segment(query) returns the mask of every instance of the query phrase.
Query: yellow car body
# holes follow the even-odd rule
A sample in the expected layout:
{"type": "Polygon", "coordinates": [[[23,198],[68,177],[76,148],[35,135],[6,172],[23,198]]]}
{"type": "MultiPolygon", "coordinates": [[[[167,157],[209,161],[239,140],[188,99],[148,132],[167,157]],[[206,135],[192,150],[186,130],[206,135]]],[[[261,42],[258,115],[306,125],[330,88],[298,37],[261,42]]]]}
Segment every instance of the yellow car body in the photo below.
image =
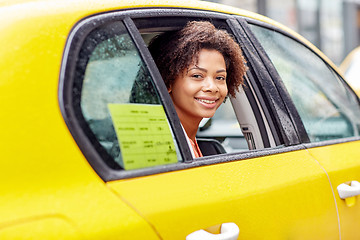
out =
{"type": "Polygon", "coordinates": [[[81,22],[106,14],[125,14],[129,11],[150,11],[156,9],[181,10],[177,16],[189,10],[240,16],[271,25],[284,31],[301,41],[336,71],[336,67],[318,50],[294,32],[263,16],[226,6],[198,1],[138,1],[40,0],[36,1],[0,1],[0,130],[1,136],[0,147],[0,239],[167,239],[171,240],[184,239],[193,232],[203,229],[213,234],[220,234],[219,225],[232,221],[240,228],[239,239],[358,239],[360,235],[358,228],[360,221],[360,203],[357,196],[340,200],[337,188],[340,184],[360,179],[360,143],[358,135],[332,141],[304,142],[249,151],[206,157],[200,161],[191,160],[177,163],[175,167],[163,168],[143,172],[136,170],[109,170],[109,178],[103,177],[84,153],[87,146],[79,144],[65,113],[67,105],[62,105],[61,95],[64,88],[59,82],[67,82],[65,71],[73,37],[77,34],[81,22]]]}

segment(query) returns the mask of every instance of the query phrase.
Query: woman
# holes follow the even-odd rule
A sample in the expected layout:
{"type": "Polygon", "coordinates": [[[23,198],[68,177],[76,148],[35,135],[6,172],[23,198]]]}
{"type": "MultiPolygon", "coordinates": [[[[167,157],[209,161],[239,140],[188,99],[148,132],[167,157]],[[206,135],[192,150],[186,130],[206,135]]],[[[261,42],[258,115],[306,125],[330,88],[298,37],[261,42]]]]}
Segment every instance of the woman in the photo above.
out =
{"type": "Polygon", "coordinates": [[[202,155],[195,138],[200,121],[204,118],[209,118],[213,116],[216,110],[224,101],[228,94],[234,97],[237,90],[243,82],[243,77],[246,71],[245,61],[239,46],[226,31],[217,29],[210,22],[198,21],[192,21],[179,31],[173,32],[167,32],[154,38],[148,47],[152,54],[167,87],[182,125],[185,131],[192,149],[194,157],[201,157],[202,155]]]}

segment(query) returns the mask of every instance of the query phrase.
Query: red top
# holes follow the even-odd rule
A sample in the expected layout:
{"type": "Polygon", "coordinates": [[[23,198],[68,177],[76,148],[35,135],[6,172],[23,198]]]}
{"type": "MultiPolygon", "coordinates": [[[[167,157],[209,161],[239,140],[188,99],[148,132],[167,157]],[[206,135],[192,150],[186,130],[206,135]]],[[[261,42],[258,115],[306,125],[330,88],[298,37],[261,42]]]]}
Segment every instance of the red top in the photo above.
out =
{"type": "Polygon", "coordinates": [[[195,143],[189,138],[188,138],[191,144],[195,157],[195,158],[202,157],[203,157],[203,156],[199,147],[195,139],[195,143]]]}

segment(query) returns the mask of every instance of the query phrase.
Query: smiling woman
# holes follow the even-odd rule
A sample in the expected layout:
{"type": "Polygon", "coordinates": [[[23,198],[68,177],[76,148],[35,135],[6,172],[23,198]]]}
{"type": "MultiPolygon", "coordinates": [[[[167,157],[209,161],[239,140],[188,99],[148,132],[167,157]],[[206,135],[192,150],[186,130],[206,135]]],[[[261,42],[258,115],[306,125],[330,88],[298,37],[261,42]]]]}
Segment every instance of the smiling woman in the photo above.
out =
{"type": "Polygon", "coordinates": [[[225,99],[228,93],[233,96],[243,82],[243,77],[246,70],[244,57],[239,46],[226,31],[217,29],[210,22],[198,21],[191,21],[183,29],[173,32],[168,32],[158,36],[150,43],[149,48],[164,80],[174,104],[177,113],[188,138],[194,157],[201,157],[202,155],[195,138],[200,121],[204,118],[209,118],[213,116],[215,112],[225,99]]]}

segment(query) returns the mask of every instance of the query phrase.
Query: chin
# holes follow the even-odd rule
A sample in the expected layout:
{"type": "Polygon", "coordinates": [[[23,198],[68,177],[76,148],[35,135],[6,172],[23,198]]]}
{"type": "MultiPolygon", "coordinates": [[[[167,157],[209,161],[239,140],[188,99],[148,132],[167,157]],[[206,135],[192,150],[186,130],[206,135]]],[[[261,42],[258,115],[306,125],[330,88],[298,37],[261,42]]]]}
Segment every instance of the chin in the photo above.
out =
{"type": "Polygon", "coordinates": [[[203,113],[202,118],[210,118],[214,116],[215,112],[211,113],[204,114],[203,113]]]}

